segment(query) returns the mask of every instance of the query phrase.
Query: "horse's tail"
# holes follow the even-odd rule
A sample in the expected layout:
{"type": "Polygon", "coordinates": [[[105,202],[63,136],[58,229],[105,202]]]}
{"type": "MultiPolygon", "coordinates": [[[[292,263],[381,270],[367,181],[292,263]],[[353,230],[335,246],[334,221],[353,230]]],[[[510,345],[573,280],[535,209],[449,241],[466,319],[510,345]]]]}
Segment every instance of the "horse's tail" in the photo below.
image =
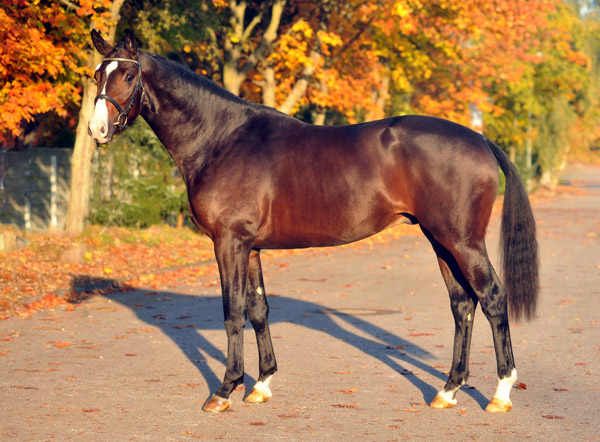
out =
{"type": "Polygon", "coordinates": [[[502,214],[500,240],[500,256],[503,282],[508,293],[509,303],[509,311],[512,318],[517,321],[521,319],[530,320],[535,316],[537,305],[539,289],[539,270],[538,247],[536,236],[536,224],[526,190],[519,176],[517,169],[502,149],[490,140],[486,138],[487,143],[497,160],[506,178],[506,184],[502,214]]]}

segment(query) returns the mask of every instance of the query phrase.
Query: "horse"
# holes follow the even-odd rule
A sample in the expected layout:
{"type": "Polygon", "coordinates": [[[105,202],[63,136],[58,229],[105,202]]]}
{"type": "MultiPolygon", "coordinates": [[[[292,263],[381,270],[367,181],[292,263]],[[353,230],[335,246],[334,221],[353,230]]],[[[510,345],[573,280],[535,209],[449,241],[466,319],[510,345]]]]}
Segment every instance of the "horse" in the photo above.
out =
{"type": "Polygon", "coordinates": [[[220,277],[227,344],[227,364],[222,384],[203,405],[203,411],[222,412],[231,406],[230,395],[244,378],[243,331],[248,318],[256,334],[259,357],[259,378],[245,401],[258,404],[272,398],[270,384],[277,367],[268,321],[269,310],[259,255],[262,249],[279,249],[336,246],[361,240],[399,223],[417,224],[433,247],[449,296],[455,327],[453,358],[448,380],[429,405],[434,408],[448,408],[457,404],[456,393],[469,377],[469,354],[475,308],[479,304],[492,329],[497,365],[498,385],[485,411],[506,412],[511,409],[510,391],[517,378],[510,336],[509,319],[534,319],[539,291],[539,264],[535,222],[528,196],[516,169],[502,149],[482,134],[448,120],[424,116],[406,115],[353,125],[314,126],[267,107],[248,103],[180,64],[141,50],[131,30],[114,47],[93,29],[90,39],[104,59],[93,74],[98,86],[95,107],[88,126],[90,136],[98,143],[107,143],[140,115],[148,123],[176,163],[187,188],[189,216],[198,229],[212,240],[220,277]],[[504,172],[506,183],[501,219],[500,247],[503,284],[489,260],[485,242],[486,231],[499,187],[499,167],[504,172]]]}

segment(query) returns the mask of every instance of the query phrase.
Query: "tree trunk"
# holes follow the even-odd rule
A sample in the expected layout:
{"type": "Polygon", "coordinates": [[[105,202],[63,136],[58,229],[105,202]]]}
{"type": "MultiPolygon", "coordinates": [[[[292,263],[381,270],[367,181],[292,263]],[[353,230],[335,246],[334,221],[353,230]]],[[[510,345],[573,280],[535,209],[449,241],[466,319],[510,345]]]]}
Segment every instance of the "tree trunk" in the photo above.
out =
{"type": "Polygon", "coordinates": [[[528,193],[530,193],[533,187],[532,182],[533,176],[532,145],[532,141],[529,137],[526,141],[525,158],[525,177],[524,181],[525,187],[528,193]]]}
{"type": "Polygon", "coordinates": [[[76,235],[82,232],[85,226],[85,221],[89,212],[89,200],[91,184],[91,166],[92,154],[96,144],[88,134],[87,127],[88,122],[93,112],[94,100],[96,88],[93,82],[87,78],[83,80],[83,90],[82,105],[79,114],[79,119],[76,131],[76,135],[74,149],[72,155],[70,197],[67,213],[66,222],[66,229],[67,233],[76,235]]]}
{"type": "Polygon", "coordinates": [[[275,72],[273,67],[269,65],[261,71],[264,79],[262,86],[262,97],[263,105],[271,107],[276,107],[276,85],[275,72]]]}
{"type": "Polygon", "coordinates": [[[320,109],[317,113],[315,118],[313,122],[314,125],[325,125],[326,111],[325,109],[320,109]]]}
{"type": "Polygon", "coordinates": [[[280,111],[287,114],[291,114],[299,101],[305,93],[312,77],[315,72],[317,63],[321,56],[319,52],[313,49],[310,56],[311,63],[306,65],[300,78],[296,82],[292,90],[282,105],[277,109],[280,111]]]}
{"type": "MultiPolygon", "coordinates": [[[[376,105],[368,111],[366,117],[366,121],[371,121],[379,119],[384,118],[385,114],[385,105],[389,97],[390,77],[385,74],[381,80],[378,90],[373,91],[372,100],[376,105]]],[[[386,62],[386,73],[389,72],[389,67],[386,62]]]]}
{"type": "Polygon", "coordinates": [[[540,185],[553,192],[555,191],[560,182],[560,176],[562,172],[567,166],[568,156],[570,150],[570,146],[567,146],[557,155],[558,159],[555,164],[547,170],[542,171],[540,178],[540,185]]]}
{"type": "MultiPolygon", "coordinates": [[[[246,11],[249,1],[229,1],[230,17],[229,23],[230,25],[229,32],[223,43],[224,62],[223,67],[223,87],[233,93],[239,96],[242,85],[252,70],[260,63],[264,61],[270,56],[274,42],[277,38],[282,14],[287,0],[275,0],[273,4],[259,11],[251,20],[246,17],[246,11]],[[270,12],[270,19],[257,47],[248,54],[244,53],[244,48],[252,37],[254,31],[268,11],[270,12]]],[[[217,45],[215,37],[212,44],[217,45]]]]}
{"type": "MultiPolygon", "coordinates": [[[[70,196],[66,220],[66,232],[75,235],[81,233],[85,227],[85,222],[89,212],[89,204],[91,184],[91,167],[92,155],[95,145],[88,133],[87,125],[93,111],[96,86],[91,78],[83,77],[82,82],[83,92],[72,158],[70,196]]],[[[108,41],[114,40],[114,36],[124,0],[115,0],[112,4],[111,17],[113,25],[109,27],[108,41]]],[[[93,48],[88,55],[88,66],[92,71],[103,58],[93,48]]]]}

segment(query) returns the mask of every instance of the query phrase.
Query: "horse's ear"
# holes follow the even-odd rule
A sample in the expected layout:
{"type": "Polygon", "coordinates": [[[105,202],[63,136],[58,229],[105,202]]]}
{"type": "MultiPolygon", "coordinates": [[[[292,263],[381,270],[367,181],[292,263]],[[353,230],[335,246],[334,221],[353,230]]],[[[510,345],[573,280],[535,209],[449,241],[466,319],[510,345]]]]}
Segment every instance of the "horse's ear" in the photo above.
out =
{"type": "Polygon", "coordinates": [[[129,29],[125,31],[125,37],[124,41],[125,43],[125,48],[134,56],[138,55],[137,54],[138,47],[138,43],[137,39],[131,30],[130,31],[129,29]]]}
{"type": "Polygon", "coordinates": [[[91,31],[92,42],[97,50],[101,55],[106,56],[113,48],[95,29],[91,31]]]}

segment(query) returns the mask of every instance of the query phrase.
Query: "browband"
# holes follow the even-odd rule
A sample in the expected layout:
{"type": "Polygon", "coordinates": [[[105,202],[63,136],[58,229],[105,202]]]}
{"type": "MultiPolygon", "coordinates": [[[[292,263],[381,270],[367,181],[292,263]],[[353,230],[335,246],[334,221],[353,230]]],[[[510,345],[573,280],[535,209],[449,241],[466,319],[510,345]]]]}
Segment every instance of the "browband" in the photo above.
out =
{"type": "Polygon", "coordinates": [[[137,60],[125,58],[104,58],[102,61],[102,62],[107,61],[118,61],[131,62],[137,64],[140,68],[141,66],[141,65],[139,61],[137,60]]]}

